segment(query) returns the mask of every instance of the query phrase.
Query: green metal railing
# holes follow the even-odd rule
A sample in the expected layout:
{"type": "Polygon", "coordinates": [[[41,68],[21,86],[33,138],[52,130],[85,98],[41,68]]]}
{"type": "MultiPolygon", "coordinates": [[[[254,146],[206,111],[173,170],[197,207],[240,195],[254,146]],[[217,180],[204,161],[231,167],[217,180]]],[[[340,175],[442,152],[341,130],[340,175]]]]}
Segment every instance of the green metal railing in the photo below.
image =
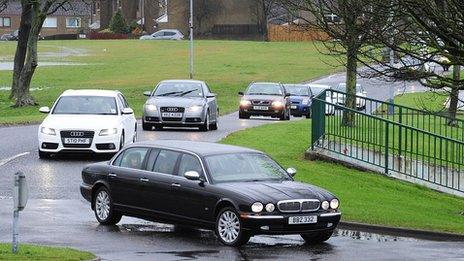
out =
{"type": "Polygon", "coordinates": [[[450,119],[443,115],[431,114],[424,111],[367,98],[355,96],[359,110],[351,109],[336,103],[336,99],[332,102],[326,100],[326,92],[330,92],[330,97],[339,97],[347,94],[332,90],[327,90],[314,98],[312,105],[312,149],[323,149],[379,167],[386,173],[394,172],[464,193],[464,124],[463,120],[458,120],[458,127],[453,127],[446,125],[450,119]],[[342,123],[343,113],[351,113],[355,123],[353,127],[345,127],[342,123]],[[387,114],[388,106],[395,113],[387,114]],[[326,112],[333,112],[330,116],[326,112]]]}

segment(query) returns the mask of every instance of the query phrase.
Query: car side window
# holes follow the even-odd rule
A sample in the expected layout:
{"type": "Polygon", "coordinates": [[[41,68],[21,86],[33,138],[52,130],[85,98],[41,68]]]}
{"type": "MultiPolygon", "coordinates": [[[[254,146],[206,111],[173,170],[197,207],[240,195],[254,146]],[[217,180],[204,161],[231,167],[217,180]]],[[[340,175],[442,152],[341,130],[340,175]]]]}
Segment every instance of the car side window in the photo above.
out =
{"type": "Polygon", "coordinates": [[[178,152],[167,150],[161,150],[158,155],[155,163],[153,168],[153,172],[156,172],[166,174],[174,174],[175,167],[177,162],[180,155],[180,153],[178,152]]]}
{"type": "Polygon", "coordinates": [[[191,171],[195,171],[202,175],[203,173],[201,164],[197,157],[194,156],[189,154],[183,154],[180,162],[178,172],[178,176],[183,176],[186,172],[191,171]]]}
{"type": "Polygon", "coordinates": [[[145,170],[150,171],[152,171],[154,167],[154,165],[160,151],[159,149],[152,149],[149,156],[148,155],[147,163],[145,167],[145,170]]]}
{"type": "Polygon", "coordinates": [[[120,94],[118,94],[118,98],[120,102],[123,107],[124,108],[128,108],[129,106],[127,102],[124,97],[120,94]]]}
{"type": "Polygon", "coordinates": [[[119,166],[121,167],[133,169],[137,169],[142,170],[143,168],[143,163],[146,156],[148,152],[148,148],[130,148],[125,151],[123,156],[121,157],[121,161],[119,162],[119,166]]]}
{"type": "Polygon", "coordinates": [[[175,32],[165,32],[164,35],[167,36],[172,36],[176,34],[175,32]]]}

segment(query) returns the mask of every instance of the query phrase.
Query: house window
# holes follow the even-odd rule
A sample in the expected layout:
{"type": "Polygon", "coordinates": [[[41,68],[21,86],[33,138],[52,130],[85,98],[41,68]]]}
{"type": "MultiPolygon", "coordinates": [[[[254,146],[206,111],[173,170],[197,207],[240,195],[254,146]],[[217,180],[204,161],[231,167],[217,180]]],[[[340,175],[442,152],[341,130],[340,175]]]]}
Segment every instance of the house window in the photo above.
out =
{"type": "Polygon", "coordinates": [[[48,17],[44,20],[43,27],[44,28],[57,28],[57,18],[55,17],[48,17]]]}
{"type": "Polygon", "coordinates": [[[11,18],[7,17],[0,17],[0,27],[11,27],[11,18]]]}
{"type": "Polygon", "coordinates": [[[77,28],[81,27],[81,19],[79,18],[66,18],[66,27],[69,28],[77,28]]]}
{"type": "Polygon", "coordinates": [[[341,21],[340,17],[338,15],[331,13],[325,15],[325,19],[327,23],[340,23],[341,21]]]}

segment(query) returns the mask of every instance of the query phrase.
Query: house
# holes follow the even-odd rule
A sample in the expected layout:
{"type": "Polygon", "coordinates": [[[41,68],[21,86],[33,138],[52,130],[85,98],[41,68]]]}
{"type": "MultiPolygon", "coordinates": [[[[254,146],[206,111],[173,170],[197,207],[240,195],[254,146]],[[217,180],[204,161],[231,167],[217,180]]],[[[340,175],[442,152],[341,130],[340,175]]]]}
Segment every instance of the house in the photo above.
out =
{"type": "MultiPolygon", "coordinates": [[[[72,0],[67,7],[63,9],[61,8],[53,14],[47,17],[44,22],[41,34],[42,36],[47,37],[70,35],[70,36],[78,34],[83,29],[88,27],[91,17],[91,6],[84,1],[76,0],[72,0]]],[[[5,10],[0,13],[0,35],[13,32],[19,28],[21,17],[21,4],[19,0],[11,0],[8,4],[5,10]]]]}

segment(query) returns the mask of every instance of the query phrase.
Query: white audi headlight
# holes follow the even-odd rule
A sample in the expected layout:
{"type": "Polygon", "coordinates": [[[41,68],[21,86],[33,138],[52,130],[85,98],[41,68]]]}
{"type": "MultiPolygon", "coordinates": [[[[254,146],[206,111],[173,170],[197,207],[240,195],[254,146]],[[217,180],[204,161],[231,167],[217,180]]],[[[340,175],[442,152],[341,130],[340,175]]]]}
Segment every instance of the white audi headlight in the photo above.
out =
{"type": "Polygon", "coordinates": [[[50,135],[55,136],[56,134],[55,129],[51,128],[43,127],[41,127],[41,133],[48,135],[50,135]]]}
{"type": "Polygon", "coordinates": [[[328,210],[330,206],[330,203],[327,201],[323,201],[321,205],[321,208],[324,210],[328,210]]]}
{"type": "Polygon", "coordinates": [[[267,212],[273,212],[275,209],[275,205],[271,203],[268,203],[265,208],[267,212]]]}
{"type": "Polygon", "coordinates": [[[145,107],[147,111],[157,111],[157,109],[156,105],[152,104],[146,104],[145,107]]]}
{"type": "Polygon", "coordinates": [[[118,129],[116,128],[111,128],[109,129],[102,129],[100,132],[99,136],[105,136],[114,135],[118,133],[118,129]]]}
{"type": "Polygon", "coordinates": [[[199,112],[203,110],[203,106],[199,105],[194,105],[196,106],[192,106],[187,109],[188,112],[199,112]]]}
{"type": "Polygon", "coordinates": [[[264,208],[263,204],[259,202],[255,202],[251,207],[251,209],[254,213],[258,213],[262,212],[263,208],[264,208]]]}
{"type": "Polygon", "coordinates": [[[331,200],[330,204],[330,208],[335,209],[333,210],[338,209],[339,205],[339,201],[338,199],[334,199],[332,200],[331,200]]]}

